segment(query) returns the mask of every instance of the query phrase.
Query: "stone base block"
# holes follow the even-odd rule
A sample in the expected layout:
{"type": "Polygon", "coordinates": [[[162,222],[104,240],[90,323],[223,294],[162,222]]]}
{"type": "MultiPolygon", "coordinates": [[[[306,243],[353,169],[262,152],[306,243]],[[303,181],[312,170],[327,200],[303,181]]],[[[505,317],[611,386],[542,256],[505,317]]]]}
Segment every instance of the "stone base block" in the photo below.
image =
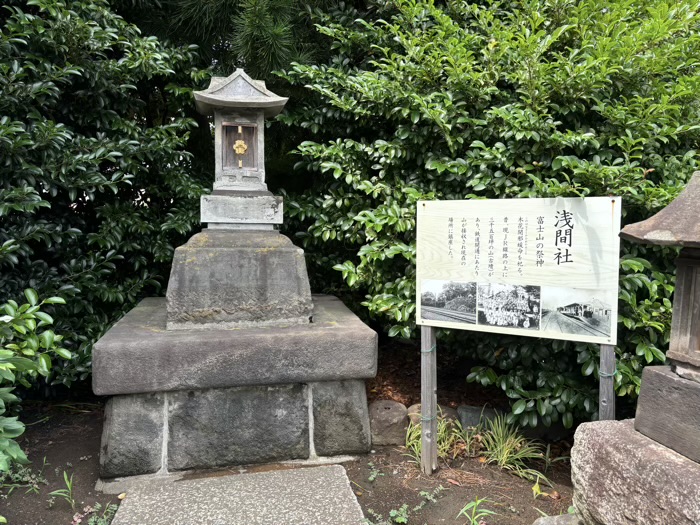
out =
{"type": "Polygon", "coordinates": [[[316,454],[323,456],[330,456],[344,454],[365,453],[369,451],[371,443],[368,408],[364,381],[358,380],[317,383],[311,384],[313,402],[314,442],[316,454]]]}
{"type": "Polygon", "coordinates": [[[634,430],[634,421],[604,421],[582,424],[577,430],[571,456],[574,504],[581,519],[587,525],[697,525],[700,521],[700,465],[634,430]]]}
{"type": "Polygon", "coordinates": [[[238,328],[252,326],[277,326],[293,324],[309,324],[313,307],[303,250],[293,245],[289,239],[275,231],[208,230],[193,236],[185,245],[178,247],[175,251],[167,294],[167,330],[238,328]]]}
{"type": "Polygon", "coordinates": [[[309,457],[309,423],[306,385],[293,385],[270,387],[235,388],[176,392],[168,394],[168,470],[181,470],[267,462],[309,457]]]}
{"type": "Polygon", "coordinates": [[[480,406],[460,405],[457,409],[459,420],[463,428],[476,427],[480,425],[486,425],[488,421],[495,419],[498,413],[495,409],[484,406],[480,406]]]}
{"type": "Polygon", "coordinates": [[[165,394],[141,394],[143,395],[120,396],[112,398],[106,403],[100,457],[100,476],[105,478],[154,473],[160,470],[162,466],[163,433],[165,422],[165,394]]]}
{"type": "Polygon", "coordinates": [[[117,396],[109,400],[106,412],[100,459],[101,477],[108,478],[181,470],[209,468],[311,458],[315,455],[328,456],[368,452],[370,447],[369,422],[364,382],[359,380],[316,383],[196,390],[117,396]]]}
{"type": "Polygon", "coordinates": [[[314,322],[306,325],[271,328],[253,328],[233,330],[173,331],[166,330],[166,307],[164,298],[150,298],[143,301],[114,326],[95,346],[93,354],[93,391],[99,395],[109,395],[261,385],[285,384],[372,378],[376,375],[377,359],[377,335],[336,298],[329,296],[314,296],[314,322]]]}
{"type": "Polygon", "coordinates": [[[650,438],[697,462],[700,462],[700,383],[683,378],[672,371],[670,367],[657,366],[644,368],[641,389],[636,412],[635,429],[650,438]]]}
{"type": "Polygon", "coordinates": [[[404,445],[406,440],[406,433],[409,421],[407,408],[401,403],[391,400],[379,400],[372,403],[369,408],[372,440],[372,445],[404,445]]]}

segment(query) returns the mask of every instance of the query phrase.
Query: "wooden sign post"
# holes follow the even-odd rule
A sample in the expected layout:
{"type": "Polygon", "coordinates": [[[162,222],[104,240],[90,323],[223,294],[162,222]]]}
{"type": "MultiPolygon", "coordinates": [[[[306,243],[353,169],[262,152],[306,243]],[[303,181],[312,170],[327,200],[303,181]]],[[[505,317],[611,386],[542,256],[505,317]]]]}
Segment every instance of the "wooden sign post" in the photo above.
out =
{"type": "Polygon", "coordinates": [[[432,474],[437,468],[437,404],[436,329],[430,326],[421,326],[421,470],[428,475],[432,474]]]}
{"type": "Polygon", "coordinates": [[[600,352],[599,379],[599,420],[615,420],[615,401],[614,378],[616,370],[616,359],[614,345],[600,345],[600,352]]]}

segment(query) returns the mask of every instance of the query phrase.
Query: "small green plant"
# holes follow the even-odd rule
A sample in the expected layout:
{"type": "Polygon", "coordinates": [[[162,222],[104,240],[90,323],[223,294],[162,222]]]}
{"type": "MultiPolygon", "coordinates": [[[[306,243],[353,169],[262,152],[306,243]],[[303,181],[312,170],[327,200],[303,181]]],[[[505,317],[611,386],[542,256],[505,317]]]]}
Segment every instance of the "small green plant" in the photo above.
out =
{"type": "Polygon", "coordinates": [[[65,488],[56,490],[50,493],[49,492],[49,496],[53,496],[62,498],[70,504],[72,509],[75,509],[75,504],[76,504],[73,493],[73,474],[71,474],[69,478],[67,471],[63,471],[63,476],[65,484],[65,488]]]}
{"type": "Polygon", "coordinates": [[[551,445],[547,444],[541,460],[544,462],[544,473],[546,473],[553,467],[554,463],[561,462],[566,462],[570,460],[570,457],[567,455],[557,456],[555,457],[551,451],[551,445]]]}
{"type": "MultiPolygon", "coordinates": [[[[457,436],[453,431],[454,422],[440,415],[437,420],[437,431],[436,440],[438,452],[438,458],[446,460],[452,455],[457,440],[457,436]]],[[[405,444],[407,451],[406,455],[419,465],[422,446],[422,428],[420,423],[415,424],[410,422],[407,431],[405,444]]]]}
{"type": "Polygon", "coordinates": [[[475,457],[479,455],[482,447],[482,436],[484,428],[481,422],[476,426],[471,426],[463,428],[459,420],[456,420],[452,431],[455,437],[453,453],[454,457],[460,456],[475,457]]]}
{"type": "Polygon", "coordinates": [[[420,465],[421,451],[422,446],[421,439],[421,427],[420,423],[416,424],[410,421],[407,429],[405,441],[406,453],[403,455],[410,457],[416,464],[420,465]]]}
{"type": "Polygon", "coordinates": [[[38,493],[42,484],[48,484],[43,474],[44,469],[48,464],[45,457],[41,468],[38,472],[26,465],[12,464],[9,470],[5,472],[0,472],[0,489],[3,493],[0,497],[7,498],[14,490],[21,489],[26,489],[26,493],[38,493]]]}
{"type": "Polygon", "coordinates": [[[482,441],[484,449],[482,453],[488,463],[494,463],[502,469],[507,470],[522,478],[535,482],[541,481],[551,486],[548,479],[541,472],[527,466],[528,461],[541,460],[543,456],[541,447],[537,442],[528,439],[519,433],[518,428],[508,423],[505,415],[498,415],[487,422],[486,430],[482,437],[482,441]]]}
{"type": "Polygon", "coordinates": [[[492,501],[485,498],[476,498],[476,499],[466,504],[461,510],[457,516],[457,518],[466,517],[468,521],[464,524],[473,525],[481,525],[483,518],[496,514],[495,512],[481,507],[482,504],[494,503],[492,501]]]}
{"type": "MultiPolygon", "coordinates": [[[[440,412],[437,419],[437,434],[436,438],[438,453],[438,458],[446,461],[464,455],[471,457],[477,455],[480,447],[480,440],[481,426],[463,428],[459,420],[453,420],[445,416],[440,412]]],[[[405,455],[411,458],[415,463],[420,464],[421,449],[422,447],[421,424],[410,422],[407,430],[405,446],[407,451],[405,455]]]]}
{"type": "Polygon", "coordinates": [[[382,515],[370,509],[367,511],[371,518],[365,518],[365,525],[386,525],[407,524],[412,513],[418,512],[422,509],[429,503],[436,503],[440,493],[446,489],[441,485],[431,492],[423,491],[419,493],[423,500],[413,508],[409,508],[408,504],[404,504],[398,509],[392,509],[389,513],[389,517],[385,519],[382,515]]]}
{"type": "Polygon", "coordinates": [[[534,499],[538,499],[540,497],[549,497],[550,495],[549,493],[542,491],[541,487],[539,482],[540,480],[539,476],[538,476],[532,488],[533,496],[534,499]]]}
{"type": "Polygon", "coordinates": [[[103,509],[101,503],[96,503],[95,505],[83,507],[82,512],[76,513],[73,517],[71,525],[79,525],[87,523],[87,525],[110,525],[119,507],[115,504],[109,504],[103,509]],[[84,520],[88,518],[87,522],[84,520]]]}
{"type": "Polygon", "coordinates": [[[408,523],[409,517],[410,512],[407,504],[403,504],[398,510],[390,510],[389,514],[392,523],[400,524],[404,524],[408,523]]]}
{"type": "Polygon", "coordinates": [[[425,500],[421,504],[413,510],[418,510],[424,506],[428,503],[436,503],[439,495],[439,494],[446,489],[441,485],[432,491],[433,492],[422,491],[418,494],[425,500]]]}
{"type": "Polygon", "coordinates": [[[384,525],[407,524],[408,522],[410,512],[407,504],[403,504],[399,509],[392,509],[389,513],[389,517],[387,518],[371,509],[368,509],[368,514],[372,517],[365,520],[366,525],[384,525]]]}
{"type": "Polygon", "coordinates": [[[375,466],[373,462],[369,462],[368,467],[370,468],[370,472],[368,477],[368,481],[370,482],[374,482],[379,476],[384,476],[384,473],[383,473],[375,466]]]}

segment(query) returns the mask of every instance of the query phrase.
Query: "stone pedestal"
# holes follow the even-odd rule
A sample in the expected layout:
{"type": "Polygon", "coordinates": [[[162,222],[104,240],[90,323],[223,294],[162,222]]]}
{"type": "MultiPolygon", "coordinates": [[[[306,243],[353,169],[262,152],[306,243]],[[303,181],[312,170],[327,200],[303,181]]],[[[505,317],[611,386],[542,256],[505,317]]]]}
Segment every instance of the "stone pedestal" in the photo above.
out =
{"type": "Polygon", "coordinates": [[[311,297],[303,250],[293,245],[289,239],[275,231],[233,231],[208,229],[195,235],[184,245],[176,249],[167,294],[167,330],[239,328],[253,326],[282,326],[292,324],[308,324],[312,313],[311,297]]]}
{"type": "Polygon", "coordinates": [[[700,521],[700,465],[634,430],[634,420],[620,421],[605,421],[581,424],[577,430],[571,456],[574,491],[574,504],[583,522],[588,525],[697,525],[700,521]]]}
{"type": "Polygon", "coordinates": [[[108,478],[171,471],[368,452],[371,442],[364,379],[376,376],[377,335],[334,297],[314,295],[314,322],[271,329],[264,327],[229,330],[166,330],[166,300],[161,298],[145,299],[109,331],[95,346],[93,361],[93,389],[97,394],[114,395],[106,407],[100,462],[102,477],[108,478]]]}

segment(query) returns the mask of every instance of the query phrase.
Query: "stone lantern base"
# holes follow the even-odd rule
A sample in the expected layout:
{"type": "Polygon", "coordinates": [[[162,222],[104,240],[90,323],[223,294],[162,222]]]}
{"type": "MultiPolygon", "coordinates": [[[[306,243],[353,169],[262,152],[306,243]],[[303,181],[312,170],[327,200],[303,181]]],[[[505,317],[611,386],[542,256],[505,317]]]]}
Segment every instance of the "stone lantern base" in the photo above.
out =
{"type": "Polygon", "coordinates": [[[101,477],[108,478],[163,472],[369,452],[371,442],[364,379],[376,376],[377,356],[377,334],[358,319],[337,299],[330,296],[314,296],[314,323],[272,328],[264,327],[229,330],[166,330],[166,306],[164,298],[147,298],[120,321],[96,344],[93,356],[93,390],[100,395],[113,395],[106,407],[100,459],[101,477]]]}
{"type": "Polygon", "coordinates": [[[700,465],[642,434],[634,430],[634,420],[621,421],[603,421],[583,424],[577,429],[571,457],[574,492],[574,504],[582,522],[586,525],[696,525],[700,522],[700,465]]]}
{"type": "Polygon", "coordinates": [[[696,525],[700,523],[700,407],[700,383],[680,377],[668,365],[644,368],[635,420],[619,421],[606,421],[582,424],[577,430],[571,458],[575,506],[584,525],[696,525]]]}

